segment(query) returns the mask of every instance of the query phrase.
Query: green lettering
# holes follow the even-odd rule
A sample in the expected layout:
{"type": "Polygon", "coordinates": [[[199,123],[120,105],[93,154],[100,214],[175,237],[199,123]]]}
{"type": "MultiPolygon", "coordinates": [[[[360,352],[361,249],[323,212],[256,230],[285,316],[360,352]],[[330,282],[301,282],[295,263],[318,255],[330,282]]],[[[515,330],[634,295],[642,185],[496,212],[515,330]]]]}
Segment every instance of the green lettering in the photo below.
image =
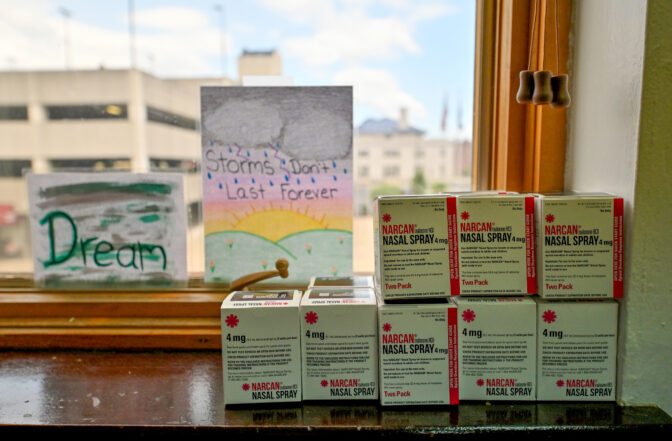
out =
{"type": "MultiPolygon", "coordinates": [[[[103,240],[96,245],[94,252],[94,256],[93,256],[95,264],[102,267],[110,266],[113,262],[103,263],[99,261],[99,254],[104,254],[109,252],[113,250],[113,245],[109,242],[103,240]],[[104,247],[107,249],[100,249],[104,247]]],[[[109,258],[109,256],[106,257],[109,258]]],[[[101,258],[102,260],[102,255],[101,258]]]]}
{"type": "Polygon", "coordinates": [[[90,242],[94,241],[98,238],[96,237],[92,237],[94,238],[82,239],[81,238],[80,243],[82,258],[84,266],[86,266],[86,254],[87,248],[90,242]]]}
{"type": "Polygon", "coordinates": [[[116,259],[119,265],[124,268],[127,268],[131,266],[137,270],[137,266],[135,262],[135,245],[132,245],[128,244],[123,246],[118,250],[116,257],[116,259]],[[127,263],[126,264],[122,263],[121,259],[120,257],[123,250],[124,250],[127,249],[131,251],[131,260],[127,263]]]}
{"type": "Polygon", "coordinates": [[[163,262],[162,269],[165,270],[166,268],[167,259],[165,251],[163,247],[159,245],[143,244],[138,241],[139,252],[141,265],[141,269],[144,270],[143,253],[144,249],[148,251],[151,256],[154,250],[158,248],[161,253],[163,257],[163,262]]]}
{"type": "Polygon", "coordinates": [[[77,241],[77,228],[72,218],[66,213],[62,211],[53,211],[44,216],[40,221],[40,225],[43,225],[48,222],[48,231],[50,247],[50,259],[44,263],[45,268],[52,265],[63,263],[72,257],[77,241]],[[68,251],[60,256],[56,256],[56,241],[54,225],[54,218],[62,218],[68,221],[71,227],[71,243],[68,251]]]}

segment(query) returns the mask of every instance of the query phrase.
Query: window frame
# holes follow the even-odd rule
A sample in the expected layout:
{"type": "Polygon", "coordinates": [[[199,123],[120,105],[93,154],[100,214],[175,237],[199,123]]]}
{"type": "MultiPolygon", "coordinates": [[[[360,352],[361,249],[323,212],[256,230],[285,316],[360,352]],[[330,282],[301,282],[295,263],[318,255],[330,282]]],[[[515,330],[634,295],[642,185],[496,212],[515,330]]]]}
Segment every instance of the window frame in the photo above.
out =
{"type": "Polygon", "coordinates": [[[531,51],[530,70],[553,69],[556,65],[555,8],[557,4],[557,46],[561,63],[561,72],[566,73],[570,54],[569,41],[571,26],[571,0],[477,0],[475,71],[474,123],[472,176],[472,189],[477,190],[504,190],[526,192],[551,192],[564,190],[567,109],[516,103],[515,97],[518,87],[518,72],[528,69],[528,55],[531,51]],[[533,19],[535,12],[546,19],[533,19]]]}

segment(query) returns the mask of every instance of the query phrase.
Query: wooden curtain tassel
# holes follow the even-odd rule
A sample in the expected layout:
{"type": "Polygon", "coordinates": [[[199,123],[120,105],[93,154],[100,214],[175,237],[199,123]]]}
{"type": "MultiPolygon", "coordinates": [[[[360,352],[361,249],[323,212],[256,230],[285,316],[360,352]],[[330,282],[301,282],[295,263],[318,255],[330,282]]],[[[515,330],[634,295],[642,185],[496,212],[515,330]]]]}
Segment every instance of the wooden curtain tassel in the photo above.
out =
{"type": "Polygon", "coordinates": [[[532,100],[533,103],[538,105],[551,103],[553,96],[551,87],[551,83],[552,71],[538,71],[533,73],[534,81],[534,90],[532,100]]]}
{"type": "Polygon", "coordinates": [[[534,83],[533,72],[529,70],[524,70],[519,73],[519,81],[520,79],[519,88],[516,97],[517,103],[531,103],[534,90],[534,83]]]}
{"type": "Polygon", "coordinates": [[[553,95],[553,98],[551,102],[551,107],[555,108],[558,107],[568,107],[571,101],[571,98],[568,91],[568,75],[558,75],[551,78],[551,87],[553,95]]]}

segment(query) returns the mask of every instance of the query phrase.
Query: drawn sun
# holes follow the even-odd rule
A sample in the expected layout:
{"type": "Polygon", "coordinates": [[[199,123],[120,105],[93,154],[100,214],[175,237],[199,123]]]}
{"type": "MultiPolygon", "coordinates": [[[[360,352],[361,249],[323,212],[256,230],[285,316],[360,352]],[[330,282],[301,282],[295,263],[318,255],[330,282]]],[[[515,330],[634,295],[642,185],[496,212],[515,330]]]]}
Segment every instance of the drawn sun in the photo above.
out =
{"type": "Polygon", "coordinates": [[[329,226],[321,219],[315,219],[307,214],[296,211],[284,209],[269,209],[261,211],[254,211],[238,221],[230,230],[248,232],[265,238],[275,242],[291,234],[308,230],[325,229],[329,226]]]}

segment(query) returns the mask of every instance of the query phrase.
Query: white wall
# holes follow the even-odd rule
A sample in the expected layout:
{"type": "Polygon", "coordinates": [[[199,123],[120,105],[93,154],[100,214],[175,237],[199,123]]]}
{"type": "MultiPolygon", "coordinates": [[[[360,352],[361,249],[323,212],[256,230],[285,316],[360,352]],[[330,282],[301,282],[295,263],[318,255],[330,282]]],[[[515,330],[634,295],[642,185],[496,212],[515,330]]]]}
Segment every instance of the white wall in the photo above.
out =
{"type": "MultiPolygon", "coordinates": [[[[649,105],[643,73],[646,66],[660,61],[645,55],[645,38],[647,34],[647,0],[592,0],[574,2],[574,58],[570,80],[573,84],[570,113],[565,184],[567,190],[588,191],[608,191],[625,197],[626,246],[625,293],[621,303],[618,369],[619,399],[627,404],[654,403],[672,414],[671,378],[670,371],[672,356],[672,327],[666,327],[672,295],[665,279],[668,275],[662,270],[655,280],[646,279],[644,275],[652,265],[670,265],[670,247],[660,246],[649,249],[646,241],[669,241],[664,235],[670,217],[648,220],[639,216],[646,208],[651,199],[641,192],[648,186],[656,187],[655,181],[661,177],[648,170],[666,157],[666,147],[661,141],[646,148],[653,154],[642,156],[641,127],[646,127],[643,108],[649,105]]],[[[662,204],[668,208],[671,195],[668,189],[662,204]]],[[[649,7],[658,0],[649,0],[649,7]]]]}

